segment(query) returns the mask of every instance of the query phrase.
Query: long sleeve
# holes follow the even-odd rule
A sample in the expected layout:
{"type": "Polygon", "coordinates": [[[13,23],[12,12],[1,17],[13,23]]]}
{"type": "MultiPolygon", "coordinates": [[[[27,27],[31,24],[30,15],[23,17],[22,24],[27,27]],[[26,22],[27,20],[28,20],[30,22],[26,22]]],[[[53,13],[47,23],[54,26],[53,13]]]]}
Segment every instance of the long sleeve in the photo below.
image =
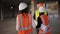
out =
{"type": "Polygon", "coordinates": [[[37,22],[36,20],[32,19],[32,27],[35,28],[36,28],[37,22]]]}
{"type": "Polygon", "coordinates": [[[36,28],[40,28],[42,23],[41,19],[42,18],[38,17],[37,22],[37,24],[36,28]]]}
{"type": "Polygon", "coordinates": [[[33,18],[35,20],[36,20],[35,17],[35,12],[33,18]]]}

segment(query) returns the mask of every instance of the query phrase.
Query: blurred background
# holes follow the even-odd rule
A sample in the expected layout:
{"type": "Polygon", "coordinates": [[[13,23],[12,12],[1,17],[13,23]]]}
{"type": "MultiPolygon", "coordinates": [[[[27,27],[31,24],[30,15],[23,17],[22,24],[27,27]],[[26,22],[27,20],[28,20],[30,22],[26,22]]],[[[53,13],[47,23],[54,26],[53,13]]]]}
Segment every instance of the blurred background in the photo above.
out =
{"type": "MultiPolygon", "coordinates": [[[[18,11],[18,7],[19,3],[23,2],[27,3],[29,7],[29,11],[31,11],[31,13],[33,16],[36,9],[37,9],[36,4],[37,6],[37,2],[41,1],[39,0],[0,0],[0,34],[17,34],[16,27],[16,14],[17,16],[19,9],[18,11]]],[[[59,8],[58,4],[58,0],[43,0],[44,4],[45,7],[48,12],[49,22],[50,27],[51,25],[51,32],[50,30],[51,34],[60,34],[60,17],[59,19],[60,15],[59,17],[60,13],[60,11],[58,11],[59,9],[57,8],[59,8]]],[[[34,28],[33,30],[33,34],[36,34],[36,32],[34,28]]]]}

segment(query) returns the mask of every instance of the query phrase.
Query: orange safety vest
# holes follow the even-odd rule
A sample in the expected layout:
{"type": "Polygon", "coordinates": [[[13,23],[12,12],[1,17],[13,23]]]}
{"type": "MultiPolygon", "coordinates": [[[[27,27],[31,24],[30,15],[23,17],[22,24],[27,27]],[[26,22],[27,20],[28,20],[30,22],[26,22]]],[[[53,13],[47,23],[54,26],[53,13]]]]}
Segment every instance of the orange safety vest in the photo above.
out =
{"type": "Polygon", "coordinates": [[[25,15],[21,14],[19,15],[18,16],[18,25],[19,27],[18,34],[31,34],[32,32],[32,15],[28,14],[25,15]]]}
{"type": "MultiPolygon", "coordinates": [[[[48,26],[48,22],[49,24],[48,20],[48,16],[47,16],[44,14],[40,16],[41,19],[43,24],[46,26],[48,26]]],[[[43,32],[42,28],[40,28],[38,34],[42,34],[40,33],[43,32]]],[[[44,34],[50,34],[50,31],[49,31],[44,34]]],[[[50,28],[49,26],[47,30],[50,30],[50,28]]]]}

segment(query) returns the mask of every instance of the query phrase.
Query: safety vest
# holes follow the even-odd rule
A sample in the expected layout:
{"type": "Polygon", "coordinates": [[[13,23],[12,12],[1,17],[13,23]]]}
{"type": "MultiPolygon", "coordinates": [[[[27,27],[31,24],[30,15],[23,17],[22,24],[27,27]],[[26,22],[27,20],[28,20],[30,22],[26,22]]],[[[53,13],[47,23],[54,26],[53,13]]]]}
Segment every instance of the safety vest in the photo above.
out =
{"type": "Polygon", "coordinates": [[[27,33],[31,34],[32,30],[32,17],[29,13],[26,17],[26,14],[24,18],[24,15],[21,14],[18,16],[19,20],[18,18],[18,23],[19,29],[18,34],[29,34],[27,33]],[[22,32],[21,33],[21,31],[22,31],[22,32]]]}
{"type": "MultiPolygon", "coordinates": [[[[48,16],[47,16],[44,14],[40,16],[42,23],[40,29],[40,31],[45,32],[47,33],[44,34],[49,34],[51,33],[47,30],[49,30],[48,23],[49,23],[48,20],[48,16]],[[49,32],[47,32],[47,31],[48,31],[49,32]]],[[[40,34],[40,33],[41,32],[37,33],[40,34]]]]}
{"type": "Polygon", "coordinates": [[[36,10],[35,13],[35,18],[37,21],[37,17],[38,18],[40,13],[39,10],[36,10]]]}
{"type": "MultiPolygon", "coordinates": [[[[35,13],[35,18],[37,21],[37,17],[38,18],[40,14],[39,10],[36,10],[35,13]]],[[[46,16],[47,14],[47,12],[45,11],[46,16]]]]}
{"type": "Polygon", "coordinates": [[[40,16],[41,19],[43,24],[47,26],[48,24],[48,16],[47,16],[44,14],[40,16]]]}

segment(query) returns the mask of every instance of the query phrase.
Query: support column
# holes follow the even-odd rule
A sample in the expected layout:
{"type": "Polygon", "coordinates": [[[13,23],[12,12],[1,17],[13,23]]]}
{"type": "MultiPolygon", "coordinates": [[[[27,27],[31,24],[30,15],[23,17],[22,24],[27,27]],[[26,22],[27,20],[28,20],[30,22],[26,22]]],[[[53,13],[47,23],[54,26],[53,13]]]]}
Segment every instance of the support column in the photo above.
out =
{"type": "Polygon", "coordinates": [[[34,15],[34,0],[31,0],[31,9],[32,13],[31,11],[32,15],[34,15]]]}
{"type": "MultiPolygon", "coordinates": [[[[31,10],[32,16],[34,16],[34,1],[36,0],[31,0],[31,10]]],[[[35,30],[36,30],[34,27],[32,34],[37,34],[35,30]]],[[[32,24],[33,22],[33,18],[32,19],[32,24]]],[[[34,23],[33,25],[35,26],[34,23]]]]}

